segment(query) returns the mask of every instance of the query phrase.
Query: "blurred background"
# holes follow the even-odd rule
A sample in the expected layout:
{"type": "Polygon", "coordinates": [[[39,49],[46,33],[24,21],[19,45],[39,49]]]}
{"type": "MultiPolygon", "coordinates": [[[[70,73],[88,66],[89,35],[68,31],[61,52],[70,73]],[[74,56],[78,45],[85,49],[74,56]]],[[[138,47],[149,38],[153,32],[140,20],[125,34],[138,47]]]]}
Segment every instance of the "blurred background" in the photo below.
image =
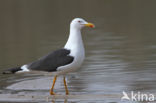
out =
{"type": "MultiPolygon", "coordinates": [[[[70,93],[83,94],[120,94],[124,91],[139,91],[152,93],[156,92],[156,46],[156,12],[155,14],[156,6],[156,0],[63,0],[1,0],[0,3],[0,72],[8,68],[19,66],[37,59],[53,50],[63,47],[68,37],[69,31],[69,25],[72,19],[79,17],[83,18],[87,21],[95,24],[96,28],[94,29],[85,28],[82,32],[84,42],[86,50],[86,57],[85,62],[81,68],[81,70],[68,76],[68,82],[70,93]]],[[[19,92],[11,89],[7,89],[7,86],[26,80],[33,80],[34,76],[29,74],[15,75],[0,75],[0,94],[19,92]]],[[[116,100],[110,100],[109,98],[104,101],[107,102],[120,103],[120,98],[116,98],[116,100]]],[[[64,93],[63,83],[61,84],[58,90],[60,93],[64,93]]],[[[48,94],[48,89],[40,92],[44,92],[48,94]]],[[[42,78],[42,74],[41,76],[37,76],[37,78],[42,78]]],[[[25,92],[31,92],[25,89],[25,92]]]]}

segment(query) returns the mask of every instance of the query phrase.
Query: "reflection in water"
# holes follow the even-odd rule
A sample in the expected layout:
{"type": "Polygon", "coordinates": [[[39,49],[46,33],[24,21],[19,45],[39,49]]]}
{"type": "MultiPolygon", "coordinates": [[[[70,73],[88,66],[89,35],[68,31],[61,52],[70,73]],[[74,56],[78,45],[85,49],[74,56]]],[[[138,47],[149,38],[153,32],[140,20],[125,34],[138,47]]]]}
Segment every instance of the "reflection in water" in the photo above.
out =
{"type": "MultiPolygon", "coordinates": [[[[67,97],[66,99],[65,97],[64,102],[61,103],[68,103],[67,97]]],[[[56,103],[58,102],[54,99],[52,99],[52,103],[56,103]]],[[[74,103],[73,101],[72,103],[74,103]]]]}
{"type": "Polygon", "coordinates": [[[86,84],[83,79],[80,79],[76,77],[72,76],[68,78],[68,82],[69,80],[68,85],[69,86],[70,86],[69,92],[70,91],[72,91],[72,93],[75,92],[83,92],[84,89],[85,91],[86,85],[86,84]]]}

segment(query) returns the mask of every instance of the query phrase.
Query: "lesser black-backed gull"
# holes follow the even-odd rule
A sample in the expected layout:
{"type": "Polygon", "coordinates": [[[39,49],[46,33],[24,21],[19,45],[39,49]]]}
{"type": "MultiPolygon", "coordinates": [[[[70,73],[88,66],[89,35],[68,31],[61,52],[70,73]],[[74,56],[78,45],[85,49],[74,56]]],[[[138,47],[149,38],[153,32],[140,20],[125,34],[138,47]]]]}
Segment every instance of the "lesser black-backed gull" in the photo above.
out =
{"type": "Polygon", "coordinates": [[[70,27],[70,32],[69,37],[67,41],[67,42],[63,48],[57,50],[52,52],[45,56],[31,63],[23,65],[24,66],[13,68],[11,68],[3,72],[3,74],[14,73],[24,72],[37,71],[55,72],[56,72],[56,75],[54,77],[52,86],[50,90],[50,94],[52,95],[56,94],[53,91],[56,80],[58,75],[62,74],[63,75],[64,75],[63,79],[66,92],[66,96],[67,95],[69,94],[65,78],[65,74],[76,70],[80,67],[84,60],[85,56],[85,52],[83,43],[81,35],[81,29],[84,27],[89,27],[93,28],[95,26],[91,23],[89,23],[84,20],[85,19],[80,18],[76,18],[71,22],[70,27]]]}

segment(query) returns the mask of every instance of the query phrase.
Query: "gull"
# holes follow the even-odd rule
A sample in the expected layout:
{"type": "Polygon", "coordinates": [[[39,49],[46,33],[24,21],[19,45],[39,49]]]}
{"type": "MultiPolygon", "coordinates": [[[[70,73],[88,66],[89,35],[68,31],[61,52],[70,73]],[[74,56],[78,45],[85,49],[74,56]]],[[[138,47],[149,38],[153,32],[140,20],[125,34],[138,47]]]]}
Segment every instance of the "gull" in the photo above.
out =
{"type": "Polygon", "coordinates": [[[12,74],[24,72],[39,71],[50,72],[54,72],[55,74],[53,81],[52,86],[50,90],[50,95],[55,95],[54,90],[55,83],[59,75],[63,75],[63,80],[66,93],[66,95],[69,95],[69,91],[68,90],[65,75],[71,72],[72,72],[76,71],[82,64],[85,58],[85,51],[83,42],[81,33],[81,29],[85,27],[89,27],[93,28],[95,27],[94,24],[88,22],[81,18],[76,18],[72,20],[70,26],[70,31],[68,39],[64,47],[62,48],[51,52],[45,56],[44,56],[33,62],[26,64],[23,65],[19,67],[11,68],[3,72],[3,74],[8,74],[12,73],[12,74]]]}

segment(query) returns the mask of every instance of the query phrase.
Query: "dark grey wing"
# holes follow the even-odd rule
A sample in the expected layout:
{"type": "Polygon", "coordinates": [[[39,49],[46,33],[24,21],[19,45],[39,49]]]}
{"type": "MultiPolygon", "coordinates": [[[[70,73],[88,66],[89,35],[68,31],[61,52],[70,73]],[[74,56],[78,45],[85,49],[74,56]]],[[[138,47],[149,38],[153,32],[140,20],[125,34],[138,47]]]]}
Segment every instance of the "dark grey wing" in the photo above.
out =
{"type": "Polygon", "coordinates": [[[32,62],[33,63],[28,64],[28,69],[32,70],[45,71],[50,72],[57,71],[57,69],[59,66],[63,66],[71,63],[74,59],[74,57],[70,56],[69,57],[70,51],[71,50],[64,49],[61,49],[57,50],[53,52],[52,52],[36,61],[32,62]]]}

